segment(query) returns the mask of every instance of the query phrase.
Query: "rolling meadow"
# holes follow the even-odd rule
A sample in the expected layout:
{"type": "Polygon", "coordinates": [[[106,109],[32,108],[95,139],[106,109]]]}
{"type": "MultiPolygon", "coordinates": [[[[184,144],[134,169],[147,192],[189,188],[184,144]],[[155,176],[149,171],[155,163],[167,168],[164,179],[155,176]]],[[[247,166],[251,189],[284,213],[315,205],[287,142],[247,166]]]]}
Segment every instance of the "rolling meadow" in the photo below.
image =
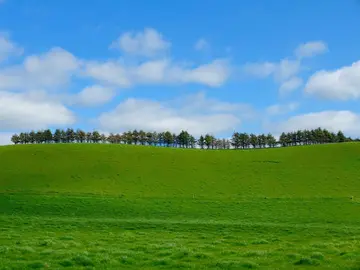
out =
{"type": "Polygon", "coordinates": [[[178,149],[163,147],[98,144],[52,144],[4,146],[0,148],[0,269],[244,269],[360,269],[360,143],[343,143],[253,150],[220,150],[178,149]]]}

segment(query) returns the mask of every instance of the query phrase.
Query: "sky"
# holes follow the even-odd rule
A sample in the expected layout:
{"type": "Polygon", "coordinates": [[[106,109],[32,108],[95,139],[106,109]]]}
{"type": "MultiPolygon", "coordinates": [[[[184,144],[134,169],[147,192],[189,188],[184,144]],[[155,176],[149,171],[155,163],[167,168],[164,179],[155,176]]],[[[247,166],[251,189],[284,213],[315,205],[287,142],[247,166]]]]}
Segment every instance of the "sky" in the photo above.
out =
{"type": "Polygon", "coordinates": [[[261,0],[191,0],[173,1],[123,0],[55,1],[0,0],[0,144],[9,144],[12,133],[49,128],[80,128],[90,132],[95,129],[107,134],[136,129],[178,132],[185,129],[196,136],[207,133],[228,139],[234,131],[254,133],[272,133],[277,136],[282,132],[320,127],[335,131],[342,130],[347,136],[360,137],[360,37],[358,30],[360,23],[360,0],[279,0],[275,1],[261,0]]]}

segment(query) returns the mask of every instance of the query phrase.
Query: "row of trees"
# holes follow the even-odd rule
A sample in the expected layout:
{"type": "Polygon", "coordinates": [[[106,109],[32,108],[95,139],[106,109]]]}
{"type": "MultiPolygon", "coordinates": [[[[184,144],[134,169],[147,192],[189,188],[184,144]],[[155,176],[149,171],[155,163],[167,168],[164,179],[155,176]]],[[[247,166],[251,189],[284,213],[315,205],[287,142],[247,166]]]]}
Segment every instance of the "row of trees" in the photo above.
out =
{"type": "Polygon", "coordinates": [[[282,133],[278,140],[271,134],[261,134],[257,135],[253,134],[234,132],[231,139],[219,139],[209,134],[202,135],[197,139],[186,131],[181,131],[178,135],[168,131],[159,133],[155,132],[146,132],[142,130],[138,131],[137,130],[125,132],[121,134],[114,134],[112,133],[107,136],[96,131],[90,132],[86,132],[80,129],[76,130],[69,128],[65,130],[56,129],[54,133],[49,129],[22,133],[13,135],[11,139],[14,144],[43,143],[108,143],[117,144],[121,143],[126,144],[133,144],[188,148],[193,148],[197,147],[209,149],[228,149],[233,148],[237,149],[260,148],[283,146],[290,146],[314,144],[330,143],[351,141],[353,139],[347,137],[340,131],[334,133],[327,130],[319,128],[311,130],[299,130],[294,132],[282,133]]]}

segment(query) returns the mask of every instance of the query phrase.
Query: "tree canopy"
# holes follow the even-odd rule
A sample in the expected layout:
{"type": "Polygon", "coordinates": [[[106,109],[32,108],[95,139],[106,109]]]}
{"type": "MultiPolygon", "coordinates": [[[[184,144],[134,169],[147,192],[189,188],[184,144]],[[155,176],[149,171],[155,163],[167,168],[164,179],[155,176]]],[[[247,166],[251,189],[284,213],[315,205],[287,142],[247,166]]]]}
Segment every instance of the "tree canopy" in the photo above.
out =
{"type": "Polygon", "coordinates": [[[320,128],[309,130],[299,130],[291,132],[282,132],[278,140],[271,134],[249,134],[245,132],[234,132],[231,139],[221,139],[209,134],[202,135],[197,138],[183,130],[178,134],[171,133],[170,131],[159,132],[152,132],[140,130],[135,130],[116,134],[111,133],[107,136],[95,130],[91,132],[86,132],[80,129],[74,130],[70,128],[66,129],[56,129],[53,133],[50,129],[26,132],[18,134],[14,134],[10,140],[15,144],[31,144],[35,143],[39,144],[46,143],[100,143],[146,145],[187,148],[216,149],[230,149],[271,148],[279,146],[285,147],[303,145],[331,143],[338,143],[352,141],[351,137],[346,137],[341,130],[336,133],[320,128]]]}

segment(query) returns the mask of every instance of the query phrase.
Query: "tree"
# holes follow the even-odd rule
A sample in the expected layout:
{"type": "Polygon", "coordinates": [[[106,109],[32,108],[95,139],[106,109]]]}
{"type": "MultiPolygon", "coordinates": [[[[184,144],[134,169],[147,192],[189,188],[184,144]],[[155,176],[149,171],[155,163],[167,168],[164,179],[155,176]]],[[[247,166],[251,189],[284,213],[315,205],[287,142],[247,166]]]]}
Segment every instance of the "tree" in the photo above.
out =
{"type": "Polygon", "coordinates": [[[237,149],[241,146],[241,142],[240,135],[238,132],[234,132],[231,139],[231,143],[235,149],[237,149]]]}
{"type": "Polygon", "coordinates": [[[40,144],[41,143],[45,141],[44,134],[44,132],[40,130],[36,132],[35,139],[36,143],[40,144]]]}
{"type": "Polygon", "coordinates": [[[279,141],[282,146],[285,147],[287,146],[287,135],[283,132],[282,132],[279,138],[279,141]]]}
{"type": "Polygon", "coordinates": [[[66,131],[66,142],[71,143],[75,141],[75,133],[73,129],[72,128],[68,128],[66,131]]]}
{"type": "Polygon", "coordinates": [[[275,137],[271,134],[270,133],[267,135],[267,139],[266,139],[269,146],[270,147],[275,147],[276,145],[276,141],[275,137]]]}
{"type": "Polygon", "coordinates": [[[154,141],[153,133],[149,132],[147,132],[146,135],[146,143],[149,145],[153,145],[154,141]]]}
{"type": "Polygon", "coordinates": [[[145,145],[146,141],[146,133],[142,130],[140,130],[139,133],[139,141],[141,145],[145,145]]]}
{"type": "Polygon", "coordinates": [[[258,139],[256,135],[254,134],[250,134],[250,136],[249,141],[253,148],[257,148],[256,147],[258,144],[258,139]]]}
{"type": "Polygon", "coordinates": [[[86,135],[85,131],[84,131],[80,129],[79,128],[76,132],[75,138],[76,136],[76,141],[80,143],[84,143],[86,140],[86,135]]]}
{"type": "Polygon", "coordinates": [[[178,136],[178,141],[180,145],[180,147],[184,147],[188,148],[189,144],[189,142],[190,134],[186,131],[182,130],[178,136]]]}
{"type": "Polygon", "coordinates": [[[340,142],[345,142],[346,140],[346,138],[342,131],[339,130],[337,134],[337,141],[340,142]]]}
{"type": "Polygon", "coordinates": [[[67,141],[67,136],[65,130],[61,130],[60,133],[61,131],[61,141],[62,143],[66,143],[67,141]]]}
{"type": "Polygon", "coordinates": [[[201,149],[203,149],[205,144],[205,138],[201,135],[198,141],[198,143],[201,149]]]}
{"type": "Polygon", "coordinates": [[[208,150],[210,147],[211,146],[212,146],[213,141],[213,137],[211,135],[207,134],[205,136],[205,144],[208,150]]]}
{"type": "Polygon", "coordinates": [[[55,143],[60,143],[61,141],[61,133],[60,129],[56,129],[53,136],[53,139],[55,143]]]}
{"type": "Polygon", "coordinates": [[[36,141],[36,135],[35,131],[32,130],[29,134],[29,142],[31,143],[35,143],[36,141]]]}
{"type": "Polygon", "coordinates": [[[196,145],[196,141],[195,136],[194,138],[191,134],[189,137],[189,144],[191,148],[195,148],[196,145]]]}
{"type": "Polygon", "coordinates": [[[132,141],[133,141],[136,146],[139,140],[139,134],[137,130],[135,129],[132,133],[132,141]]]}
{"type": "Polygon", "coordinates": [[[91,140],[95,143],[96,143],[100,142],[101,138],[101,137],[98,131],[93,131],[91,136],[91,140]]]}
{"type": "Polygon", "coordinates": [[[106,143],[107,142],[107,138],[105,134],[101,134],[100,137],[102,143],[106,143]]]}
{"type": "Polygon", "coordinates": [[[261,148],[265,148],[267,144],[267,136],[265,134],[262,134],[258,135],[258,146],[261,148]]]}
{"type": "Polygon", "coordinates": [[[15,145],[19,143],[20,143],[20,138],[17,134],[13,134],[15,135],[12,135],[11,140],[15,145]]]}
{"type": "Polygon", "coordinates": [[[163,137],[164,142],[168,148],[173,142],[173,138],[172,134],[168,131],[167,130],[164,134],[164,139],[163,137]]]}
{"type": "Polygon", "coordinates": [[[44,131],[43,134],[43,138],[46,144],[47,143],[51,143],[53,140],[53,135],[50,129],[48,129],[44,131]]]}
{"type": "Polygon", "coordinates": [[[92,133],[91,132],[87,132],[86,135],[86,142],[89,143],[92,141],[92,133]]]}

